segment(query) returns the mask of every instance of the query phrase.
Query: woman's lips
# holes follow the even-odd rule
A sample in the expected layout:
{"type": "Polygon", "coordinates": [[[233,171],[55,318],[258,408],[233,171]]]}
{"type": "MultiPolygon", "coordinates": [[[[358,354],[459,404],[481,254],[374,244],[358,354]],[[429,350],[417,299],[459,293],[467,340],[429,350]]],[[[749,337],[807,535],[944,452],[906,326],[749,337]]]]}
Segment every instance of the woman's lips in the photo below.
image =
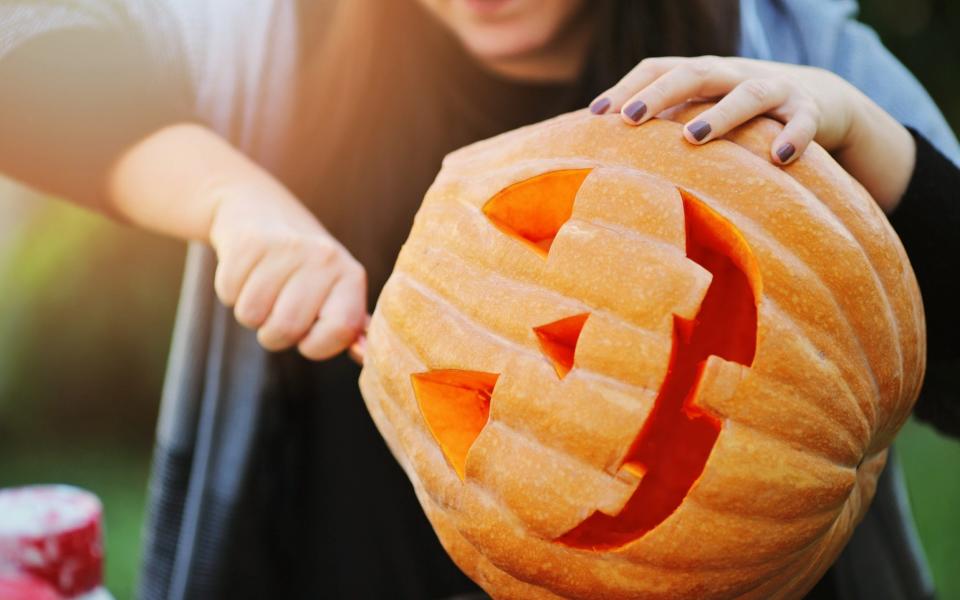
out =
{"type": "Polygon", "coordinates": [[[496,16],[501,11],[514,1],[512,0],[463,0],[463,2],[468,9],[477,16],[488,17],[496,16]]]}

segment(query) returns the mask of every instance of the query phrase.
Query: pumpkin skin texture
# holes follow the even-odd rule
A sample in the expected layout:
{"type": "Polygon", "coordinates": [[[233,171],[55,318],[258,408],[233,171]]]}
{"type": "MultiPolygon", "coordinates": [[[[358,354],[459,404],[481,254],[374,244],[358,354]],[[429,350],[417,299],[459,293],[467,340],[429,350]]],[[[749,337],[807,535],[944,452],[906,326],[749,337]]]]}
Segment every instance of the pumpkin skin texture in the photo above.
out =
{"type": "Polygon", "coordinates": [[[616,115],[594,117],[583,110],[507,133],[451,153],[427,194],[372,318],[360,384],[369,412],[412,484],[442,544],[460,568],[495,598],[801,598],[832,564],[869,505],[890,444],[916,400],[925,367],[925,327],[918,287],[901,243],[868,193],[815,144],[785,169],[769,163],[768,149],[781,124],[756,118],[720,140],[696,147],[682,140],[680,125],[707,105],[690,105],[636,127],[625,126],[616,115]]]}

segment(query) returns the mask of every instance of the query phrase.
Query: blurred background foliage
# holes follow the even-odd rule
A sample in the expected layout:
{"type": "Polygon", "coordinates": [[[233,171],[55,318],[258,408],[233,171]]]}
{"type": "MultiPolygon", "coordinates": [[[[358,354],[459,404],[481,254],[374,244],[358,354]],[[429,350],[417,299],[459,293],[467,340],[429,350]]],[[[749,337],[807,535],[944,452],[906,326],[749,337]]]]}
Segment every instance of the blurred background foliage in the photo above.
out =
{"type": "MultiPolygon", "coordinates": [[[[55,481],[71,483],[93,490],[105,501],[107,523],[108,584],[119,600],[132,597],[138,561],[140,532],[153,431],[184,256],[184,245],[145,234],[0,181],[0,485],[55,481]]],[[[960,598],[960,449],[960,443],[940,436],[924,425],[909,423],[898,440],[915,516],[942,598],[960,598]]],[[[949,0],[863,0],[861,19],[874,26],[890,49],[919,77],[947,116],[955,132],[960,130],[960,3],[949,0]]]]}

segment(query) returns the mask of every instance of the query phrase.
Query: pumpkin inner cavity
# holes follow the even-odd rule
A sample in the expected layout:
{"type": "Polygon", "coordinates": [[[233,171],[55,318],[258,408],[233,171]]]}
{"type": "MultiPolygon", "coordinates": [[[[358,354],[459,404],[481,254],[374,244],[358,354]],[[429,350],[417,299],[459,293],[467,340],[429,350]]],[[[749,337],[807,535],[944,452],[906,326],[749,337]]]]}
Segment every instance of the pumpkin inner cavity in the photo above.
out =
{"type": "Polygon", "coordinates": [[[551,362],[559,378],[563,379],[573,367],[576,345],[583,327],[590,313],[584,313],[564,318],[544,325],[533,328],[542,352],[551,362]]]}
{"type": "Polygon", "coordinates": [[[465,465],[468,452],[488,420],[491,394],[498,378],[497,374],[475,371],[446,369],[417,373],[411,376],[415,396],[430,431],[461,480],[465,478],[465,465]]]}
{"type": "Polygon", "coordinates": [[[694,403],[707,358],[712,355],[745,365],[751,365],[755,356],[757,329],[757,305],[761,296],[761,283],[758,266],[745,240],[732,224],[688,192],[681,190],[685,220],[687,257],[711,272],[713,278],[696,317],[690,320],[674,315],[673,342],[668,371],[659,391],[653,410],[626,455],[622,469],[642,477],[636,489],[620,512],[613,516],[596,512],[556,541],[570,546],[598,550],[618,548],[639,538],[662,522],[676,510],[701,474],[721,429],[721,422],[694,403]]]}
{"type": "Polygon", "coordinates": [[[570,169],[548,172],[514,184],[500,191],[485,204],[482,210],[492,223],[505,233],[529,245],[542,256],[546,256],[559,229],[570,219],[577,192],[591,169],[570,169]]]}

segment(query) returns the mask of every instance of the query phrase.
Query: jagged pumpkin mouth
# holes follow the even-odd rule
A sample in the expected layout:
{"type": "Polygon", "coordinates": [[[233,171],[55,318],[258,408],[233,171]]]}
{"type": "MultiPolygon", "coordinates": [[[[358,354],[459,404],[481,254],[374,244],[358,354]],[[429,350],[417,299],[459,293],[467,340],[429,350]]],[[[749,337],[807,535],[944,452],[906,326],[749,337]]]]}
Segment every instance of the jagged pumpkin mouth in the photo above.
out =
{"type": "MultiPolygon", "coordinates": [[[[713,277],[694,319],[687,319],[674,314],[672,347],[667,372],[658,392],[653,409],[625,455],[621,468],[640,481],[619,513],[607,514],[597,511],[554,541],[572,547],[594,550],[616,549],[636,540],[665,520],[680,506],[703,471],[723,423],[695,403],[707,359],[711,356],[749,366],[754,362],[757,336],[757,309],[762,293],[760,272],[749,245],[734,225],[690,192],[679,189],[684,211],[686,256],[711,273],[713,277]]],[[[412,375],[414,392],[428,428],[459,477],[465,478],[467,454],[488,421],[498,374],[445,368],[412,375]]],[[[482,211],[501,232],[515,238],[545,258],[560,228],[570,219],[577,192],[591,169],[570,169],[545,173],[505,188],[488,201],[482,211]]],[[[533,327],[541,351],[561,380],[575,367],[576,346],[590,313],[585,312],[533,327]]]]}

